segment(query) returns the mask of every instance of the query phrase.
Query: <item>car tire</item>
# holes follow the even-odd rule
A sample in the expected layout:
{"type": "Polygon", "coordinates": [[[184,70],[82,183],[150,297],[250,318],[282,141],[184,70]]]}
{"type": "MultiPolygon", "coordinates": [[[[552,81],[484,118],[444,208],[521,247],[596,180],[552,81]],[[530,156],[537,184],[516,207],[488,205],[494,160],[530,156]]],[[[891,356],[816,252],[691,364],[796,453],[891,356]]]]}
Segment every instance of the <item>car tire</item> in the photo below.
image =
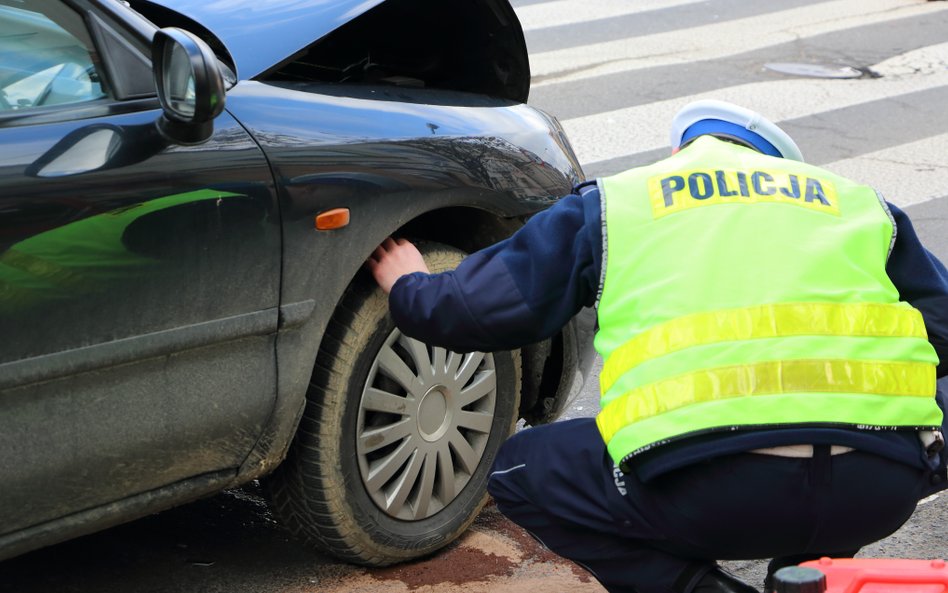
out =
{"type": "MultiPolygon", "coordinates": [[[[488,472],[499,447],[514,429],[519,402],[521,372],[519,351],[459,355],[425,345],[400,333],[388,313],[387,297],[367,275],[361,275],[348,290],[332,318],[323,339],[308,393],[305,411],[286,459],[266,483],[275,514],[291,531],[340,559],[364,565],[382,566],[426,555],[450,543],[468,527],[485,503],[488,472]]],[[[431,272],[454,269],[465,254],[446,245],[419,244],[431,272]]]]}

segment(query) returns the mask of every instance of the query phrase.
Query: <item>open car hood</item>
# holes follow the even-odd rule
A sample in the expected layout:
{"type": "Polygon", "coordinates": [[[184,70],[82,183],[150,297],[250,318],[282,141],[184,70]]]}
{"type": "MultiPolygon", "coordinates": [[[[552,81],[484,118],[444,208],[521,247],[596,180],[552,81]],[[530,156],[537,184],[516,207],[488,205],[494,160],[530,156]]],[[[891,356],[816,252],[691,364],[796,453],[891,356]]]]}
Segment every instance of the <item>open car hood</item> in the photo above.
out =
{"type": "MultiPolygon", "coordinates": [[[[239,79],[265,78],[268,73],[278,69],[322,38],[380,5],[387,0],[136,0],[161,6],[186,16],[207,29],[222,42],[234,61],[239,79]]],[[[525,102],[529,88],[529,66],[525,44],[518,18],[507,0],[468,0],[464,6],[481,6],[477,10],[492,15],[489,20],[502,24],[503,32],[499,36],[496,28],[485,32],[477,46],[492,46],[482,54],[476,52],[470,56],[482,64],[473,67],[497,71],[503,91],[496,94],[525,102]]],[[[401,13],[414,22],[422,22],[423,16],[416,13],[425,9],[409,0],[389,0],[387,8],[397,1],[410,9],[401,13]]],[[[439,22],[439,27],[449,31],[452,26],[461,34],[460,27],[467,35],[476,24],[450,18],[453,22],[439,22]]],[[[390,27],[399,29],[399,23],[395,22],[390,27]]]]}
{"type": "Polygon", "coordinates": [[[323,36],[373,8],[385,0],[148,0],[187,16],[207,28],[222,41],[234,60],[239,79],[251,79],[278,65],[323,36]]]}

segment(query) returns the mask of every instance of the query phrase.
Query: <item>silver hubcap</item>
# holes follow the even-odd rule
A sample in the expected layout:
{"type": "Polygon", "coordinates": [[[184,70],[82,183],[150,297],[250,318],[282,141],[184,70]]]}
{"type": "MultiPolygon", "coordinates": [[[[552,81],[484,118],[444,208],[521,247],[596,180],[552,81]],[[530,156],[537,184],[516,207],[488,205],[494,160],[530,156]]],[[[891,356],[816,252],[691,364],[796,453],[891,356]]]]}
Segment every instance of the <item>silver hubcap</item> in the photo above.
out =
{"type": "Polygon", "coordinates": [[[432,348],[395,330],[388,338],[373,362],[360,402],[357,429],[357,451],[361,477],[367,491],[377,506],[391,517],[406,520],[419,520],[432,516],[449,504],[466,485],[483,457],[493,421],[496,404],[497,383],[493,355],[481,353],[459,354],[440,348],[432,348]]]}

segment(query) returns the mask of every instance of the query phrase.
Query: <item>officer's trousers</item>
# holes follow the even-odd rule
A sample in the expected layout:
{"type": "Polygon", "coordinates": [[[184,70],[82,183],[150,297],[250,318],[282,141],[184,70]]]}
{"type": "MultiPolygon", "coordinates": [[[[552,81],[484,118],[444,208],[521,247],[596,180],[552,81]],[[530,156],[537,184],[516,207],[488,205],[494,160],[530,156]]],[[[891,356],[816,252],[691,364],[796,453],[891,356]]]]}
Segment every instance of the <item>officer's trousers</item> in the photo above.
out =
{"type": "Polygon", "coordinates": [[[928,472],[870,454],[855,451],[831,456],[828,447],[818,447],[813,458],[795,458],[749,453],[719,457],[663,474],[645,483],[615,470],[592,418],[580,418],[527,429],[511,437],[500,450],[487,486],[500,511],[554,552],[583,566],[611,593],[687,593],[694,575],[700,575],[717,560],[758,559],[774,558],[770,568],[824,555],[840,557],[851,556],[861,547],[893,533],[910,517],[929,478],[928,472]]]}

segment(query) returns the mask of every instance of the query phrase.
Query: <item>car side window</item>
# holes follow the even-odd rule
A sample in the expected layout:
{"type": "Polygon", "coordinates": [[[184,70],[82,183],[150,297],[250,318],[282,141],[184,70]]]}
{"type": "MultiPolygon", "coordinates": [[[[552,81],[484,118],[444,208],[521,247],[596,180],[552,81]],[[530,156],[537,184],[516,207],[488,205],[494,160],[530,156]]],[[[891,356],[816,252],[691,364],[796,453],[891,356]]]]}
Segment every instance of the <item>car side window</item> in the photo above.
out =
{"type": "Polygon", "coordinates": [[[0,113],[12,111],[92,101],[108,96],[100,73],[96,51],[82,17],[59,0],[31,0],[27,2],[0,0],[0,113]]]}

